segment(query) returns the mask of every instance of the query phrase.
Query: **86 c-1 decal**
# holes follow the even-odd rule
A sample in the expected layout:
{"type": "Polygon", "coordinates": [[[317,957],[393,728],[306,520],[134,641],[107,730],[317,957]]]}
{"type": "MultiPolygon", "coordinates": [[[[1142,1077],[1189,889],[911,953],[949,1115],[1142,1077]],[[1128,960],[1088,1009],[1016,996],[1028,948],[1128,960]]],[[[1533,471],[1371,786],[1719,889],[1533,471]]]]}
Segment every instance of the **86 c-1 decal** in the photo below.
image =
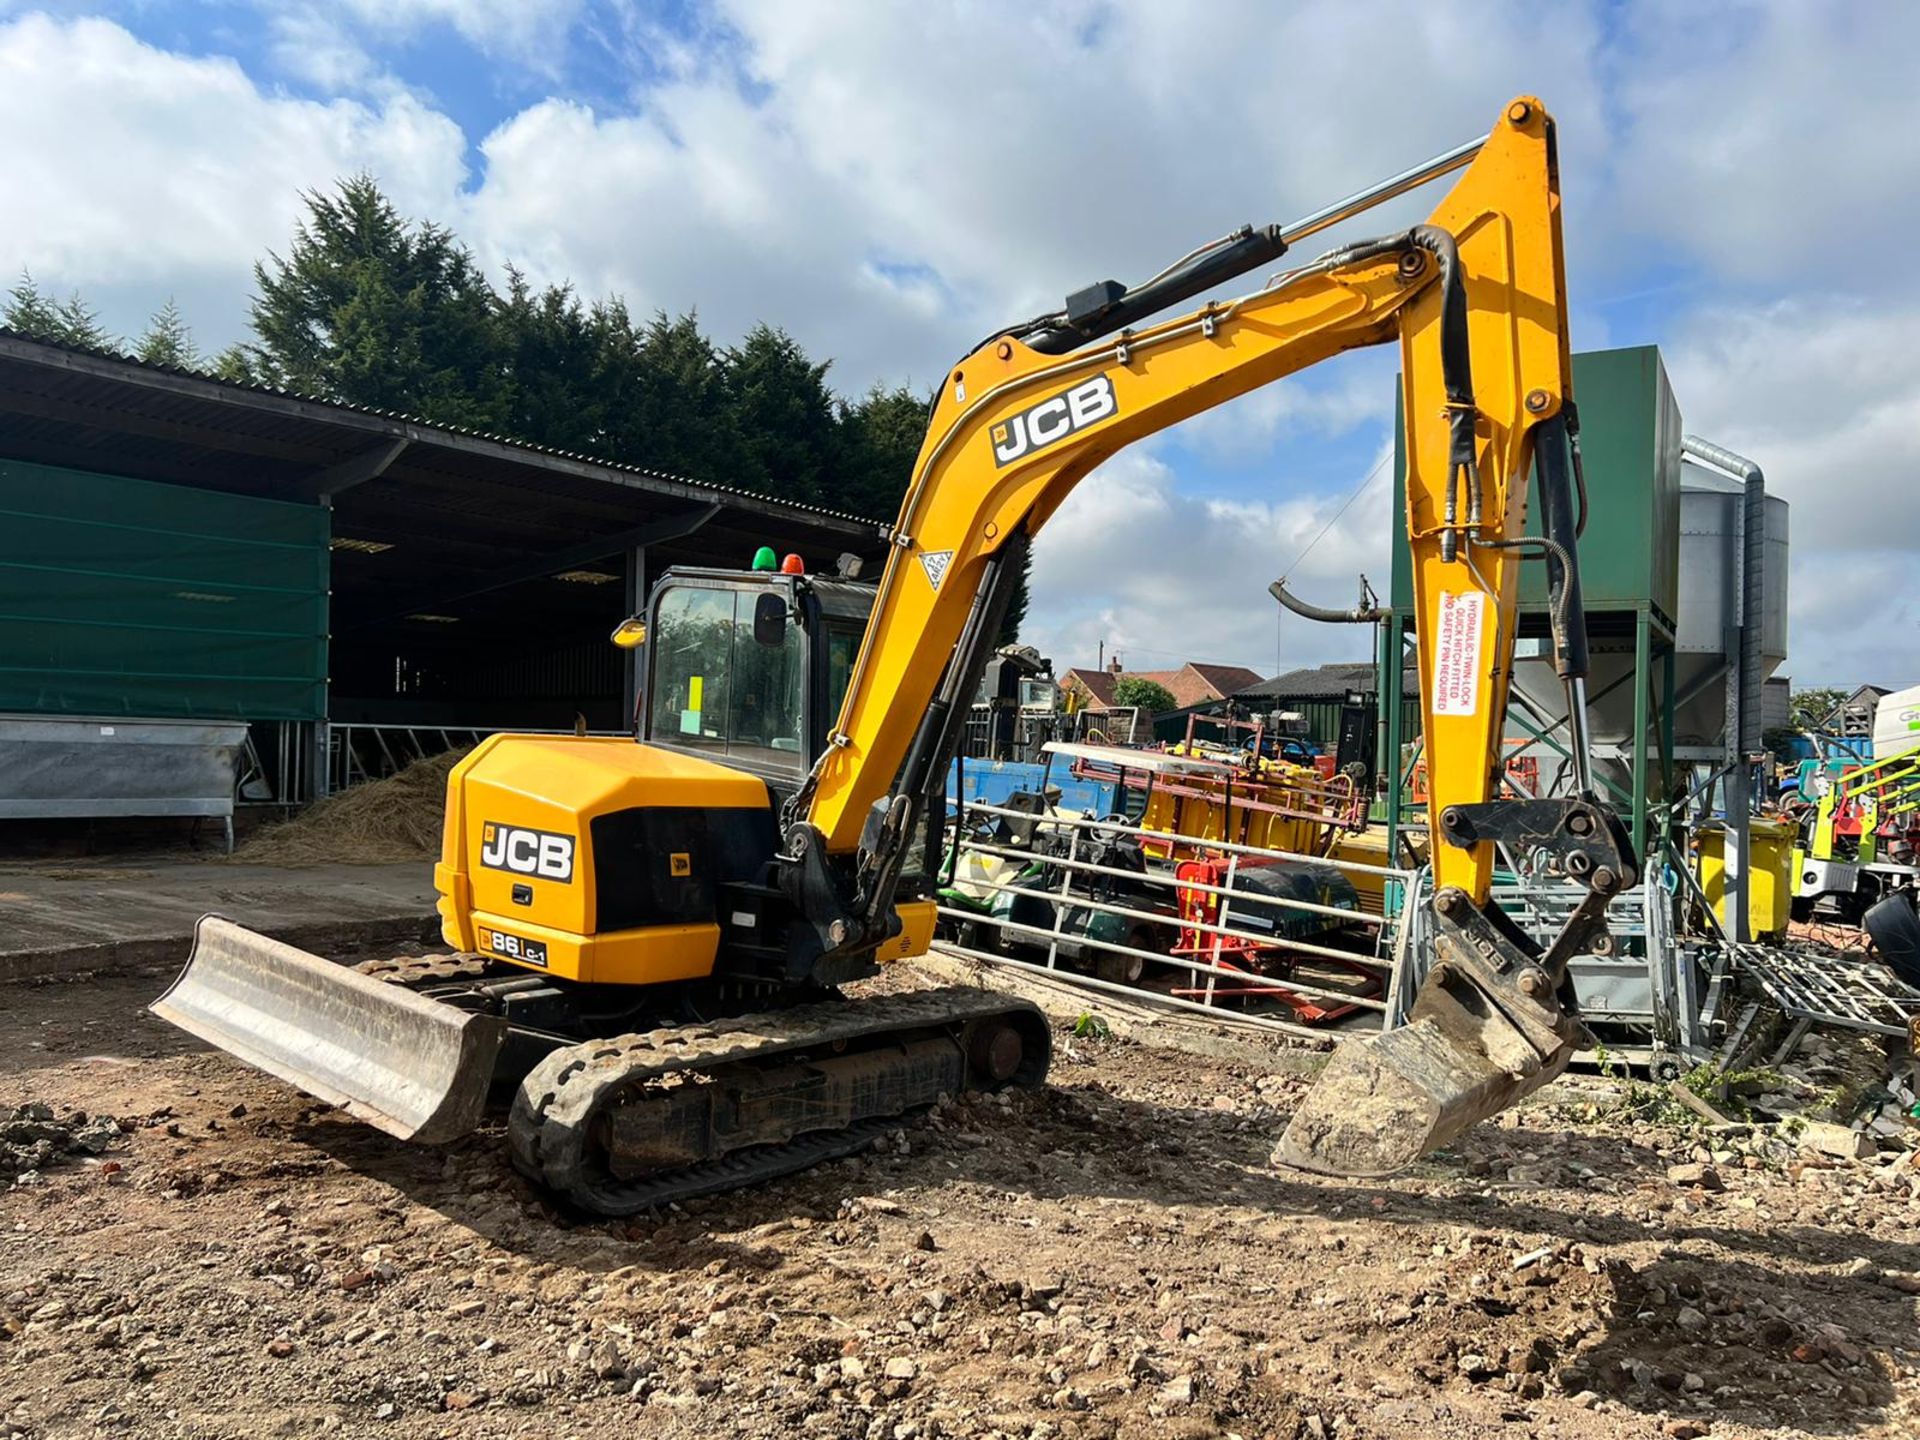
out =
{"type": "Polygon", "coordinates": [[[548,951],[545,943],[478,926],[478,940],[483,949],[509,959],[543,967],[548,965],[548,951]]]}

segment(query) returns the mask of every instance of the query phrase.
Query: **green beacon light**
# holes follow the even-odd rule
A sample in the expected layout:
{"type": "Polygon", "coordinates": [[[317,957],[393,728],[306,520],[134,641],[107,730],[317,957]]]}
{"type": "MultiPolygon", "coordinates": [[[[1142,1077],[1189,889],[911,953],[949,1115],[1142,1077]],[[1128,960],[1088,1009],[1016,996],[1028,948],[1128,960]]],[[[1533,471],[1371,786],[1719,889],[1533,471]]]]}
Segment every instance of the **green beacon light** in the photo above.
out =
{"type": "Polygon", "coordinates": [[[757,549],[753,558],[751,568],[754,572],[774,572],[779,568],[776,553],[772,547],[763,545],[757,549]]]}

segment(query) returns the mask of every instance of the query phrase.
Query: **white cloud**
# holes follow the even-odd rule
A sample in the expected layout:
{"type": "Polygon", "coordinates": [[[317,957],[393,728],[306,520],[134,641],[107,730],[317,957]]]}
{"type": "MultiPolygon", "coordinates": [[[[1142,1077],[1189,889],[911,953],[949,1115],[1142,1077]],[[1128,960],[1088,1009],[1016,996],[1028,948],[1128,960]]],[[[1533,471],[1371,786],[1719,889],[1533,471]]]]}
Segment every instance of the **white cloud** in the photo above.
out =
{"type": "Polygon", "coordinates": [[[1688,256],[1722,279],[1768,282],[1830,274],[1853,262],[1867,265],[1874,285],[1912,293],[1912,282],[1885,263],[1889,237],[1911,232],[1920,215],[1920,147],[1914,144],[1916,113],[1913,55],[1920,50],[1920,6],[1882,2],[1841,6],[1785,3],[1700,7],[1650,4],[1623,12],[1631,34],[1616,73],[1616,104],[1626,118],[1612,175],[1625,216],[1647,236],[1680,242],[1688,256]]]}
{"type": "MultiPolygon", "coordinates": [[[[1517,16],[1500,26],[1430,8],[1284,10],[1256,2],[1212,5],[1202,25],[1183,6],[1076,3],[1045,7],[837,7],[736,0],[722,8],[746,43],[745,66],[768,93],[753,106],[756,129],[811,165],[834,203],[847,194],[859,208],[857,230],[939,273],[971,312],[952,332],[962,345],[988,326],[1056,305],[1067,290],[1104,276],[1138,280],[1198,241],[1249,221],[1283,221],[1487,128],[1509,95],[1552,77],[1560,103],[1576,114],[1589,107],[1584,51],[1591,34],[1578,16],[1517,16]],[[1273,76],[1286,57],[1310,58],[1276,88],[1273,76]]],[[[906,356],[917,370],[946,363],[943,356],[906,356]]]]}
{"type": "MultiPolygon", "coordinates": [[[[937,374],[986,328],[1057,303],[1064,291],[1105,274],[1137,279],[1198,240],[1248,220],[1281,220],[1486,127],[1505,95],[1548,76],[1569,116],[1594,114],[1584,21],[1557,15],[1492,28],[1408,5],[1393,17],[1394,46],[1378,46],[1379,16],[1222,3],[1202,27],[1153,4],[1116,7],[1084,0],[1033,13],[1017,7],[725,5],[688,40],[615,6],[619,44],[642,49],[634,64],[668,77],[626,113],[595,112],[561,95],[523,108],[486,137],[441,136],[442,168],[419,186],[383,143],[322,144],[348,115],[362,132],[413,121],[446,132],[450,121],[399,90],[372,47],[446,24],[486,51],[538,67],[560,49],[578,0],[353,0],[337,7],[265,0],[289,72],[369,98],[322,107],[261,91],[234,66],[154,51],[99,21],[84,29],[30,20],[15,28],[64,35],[62,61],[119,51],[134,82],[128,94],[87,66],[46,65],[20,98],[59,94],[51,113],[85,113],[85,123],[52,136],[36,209],[72,252],[59,269],[93,291],[140,278],[140,263],[90,226],[59,223],[72,193],[85,209],[84,157],[143,133],[169,158],[144,166],[148,181],[203,167],[234,176],[247,191],[214,207],[250,237],[282,242],[301,186],[328,185],[341,170],[372,162],[404,208],[453,219],[484,258],[674,310],[696,305],[725,339],[761,318],[788,327],[815,353],[834,355],[842,385],[937,374]],[[473,194],[462,196],[456,140],[481,141],[488,172],[473,194]],[[1270,79],[1275,55],[1314,55],[1277,97],[1270,79]],[[274,155],[270,142],[290,132],[301,141],[274,155]]],[[[161,207],[156,225],[116,225],[123,237],[163,230],[149,272],[188,262],[244,280],[244,262],[161,207]]],[[[1237,424],[1282,423],[1288,396],[1237,424]]]]}
{"type": "Polygon", "coordinates": [[[1294,592],[1324,605],[1352,605],[1363,571],[1383,594],[1386,590],[1392,484],[1379,464],[1375,480],[1336,521],[1347,494],[1283,497],[1260,501],[1211,499],[1184,492],[1166,461],[1148,449],[1118,456],[1081,484],[1035,541],[1031,601],[1023,637],[1053,659],[1058,669],[1096,664],[1101,645],[1136,669],[1163,668],[1191,660],[1247,665],[1267,676],[1280,667],[1369,658],[1372,630],[1310,623],[1282,613],[1267,591],[1268,582],[1286,572],[1294,592]]]}
{"type": "Polygon", "coordinates": [[[1798,685],[1871,681],[1898,687],[1920,678],[1920,610],[1912,580],[1920,538],[1920,509],[1911,501],[1920,482],[1920,370],[1912,363],[1914,336],[1920,333],[1920,304],[1873,304],[1835,295],[1809,295],[1765,305],[1711,309],[1692,318],[1665,356],[1688,430],[1756,459],[1767,476],[1768,488],[1790,504],[1789,671],[1798,685]]]}
{"type": "Polygon", "coordinates": [[[357,91],[380,81],[383,73],[376,59],[351,33],[340,12],[297,6],[275,8],[268,18],[272,39],[271,56],[281,72],[326,92],[357,91]]]}
{"type": "Polygon", "coordinates": [[[468,40],[484,48],[499,45],[515,48],[526,46],[539,36],[565,32],[582,10],[581,0],[343,0],[342,7],[367,24],[410,30],[435,22],[448,24],[468,40]]]}
{"type": "Polygon", "coordinates": [[[406,39],[439,25],[449,28],[485,55],[556,75],[568,32],[580,15],[585,0],[338,0],[317,4],[310,0],[260,0],[270,13],[293,17],[307,25],[331,24],[340,32],[352,27],[374,39],[406,39]]]}
{"type": "Polygon", "coordinates": [[[1835,295],[1809,295],[1768,305],[1711,309],[1693,316],[1665,356],[1688,429],[1754,458],[1767,474],[1770,489],[1792,502],[1794,547],[1841,559],[1838,552],[1874,552],[1896,546],[1920,548],[1920,508],[1910,502],[1920,477],[1920,368],[1913,363],[1915,336],[1920,333],[1920,304],[1874,304],[1835,295]]]}
{"type": "Polygon", "coordinates": [[[464,141],[453,122],[402,95],[377,108],[346,100],[318,103],[265,93],[230,59],[181,56],[148,46],[107,21],[28,15],[0,29],[0,132],[12,138],[6,166],[0,166],[0,211],[10,218],[0,235],[0,275],[26,268],[51,288],[80,287],[115,327],[132,330],[171,292],[207,338],[223,341],[239,329],[253,262],[271,247],[283,247],[302,209],[299,192],[361,168],[373,170],[402,209],[439,211],[464,179],[464,141]]]}
{"type": "Polygon", "coordinates": [[[1398,372],[1398,354],[1387,346],[1336,357],[1311,371],[1263,387],[1226,406],[1200,414],[1179,427],[1183,443],[1212,460],[1229,464],[1247,464],[1270,458],[1278,445],[1338,439],[1363,427],[1390,423],[1393,412],[1392,392],[1398,372]]]}
{"type": "MultiPolygon", "coordinates": [[[[1912,548],[1890,548],[1849,554],[1843,560],[1797,547],[1790,580],[1789,659],[1782,672],[1790,675],[1796,688],[1831,684],[1850,689],[1863,682],[1900,690],[1920,682],[1920,595],[1914,587],[1915,557],[1912,548]]],[[[1802,511],[1797,507],[1792,522],[1797,526],[1802,511]]]]}
{"type": "Polygon", "coordinates": [[[953,348],[950,317],[929,303],[924,285],[889,278],[876,265],[858,196],[812,167],[791,136],[767,125],[726,87],[697,83],[669,87],[642,116],[601,117],[581,105],[551,100],[524,110],[482,142],[488,182],[468,199],[463,231],[491,264],[513,260],[539,281],[570,279],[586,294],[622,293],[635,309],[698,310],[708,330],[729,341],[760,320],[789,326],[814,354],[835,358],[834,381],[855,391],[880,377],[907,379],[915,369],[904,357],[921,355],[920,379],[944,364],[953,348]]]}

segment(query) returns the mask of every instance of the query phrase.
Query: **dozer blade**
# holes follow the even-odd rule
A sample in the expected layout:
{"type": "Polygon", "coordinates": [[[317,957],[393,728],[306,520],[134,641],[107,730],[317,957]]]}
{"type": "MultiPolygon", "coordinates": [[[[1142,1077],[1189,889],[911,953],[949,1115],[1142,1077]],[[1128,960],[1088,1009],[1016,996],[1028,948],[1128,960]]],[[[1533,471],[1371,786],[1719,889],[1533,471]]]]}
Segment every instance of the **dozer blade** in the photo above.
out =
{"type": "Polygon", "coordinates": [[[153,1013],[227,1052],[403,1140],[440,1144],[470,1132],[478,1124],[507,1027],[504,1019],[462,1011],[379,981],[211,914],[198,921],[192,953],[178,979],[150,1008],[153,1013]]]}

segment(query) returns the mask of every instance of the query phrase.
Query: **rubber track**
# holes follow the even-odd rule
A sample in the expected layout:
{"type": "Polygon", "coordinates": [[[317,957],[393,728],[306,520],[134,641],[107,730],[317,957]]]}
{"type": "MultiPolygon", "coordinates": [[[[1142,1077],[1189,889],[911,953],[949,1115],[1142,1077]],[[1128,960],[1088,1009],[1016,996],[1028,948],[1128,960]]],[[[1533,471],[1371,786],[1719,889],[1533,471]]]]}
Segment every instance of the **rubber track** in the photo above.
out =
{"type": "Polygon", "coordinates": [[[618,1180],[598,1166],[588,1147],[593,1121],[601,1108],[635,1087],[674,1074],[706,1070],[884,1033],[946,1027],[997,1015],[1030,1012],[1044,1032],[1046,1023],[1037,1006],[963,986],[853,1001],[837,1000],[721,1020],[705,1026],[669,1028],[554,1050],[529,1073],[515,1095],[507,1132],[515,1168],[589,1212],[622,1217],[677,1201],[757,1183],[850,1153],[899,1123],[900,1117],[876,1117],[843,1129],[742,1150],[713,1160],[632,1182],[618,1180]]]}

